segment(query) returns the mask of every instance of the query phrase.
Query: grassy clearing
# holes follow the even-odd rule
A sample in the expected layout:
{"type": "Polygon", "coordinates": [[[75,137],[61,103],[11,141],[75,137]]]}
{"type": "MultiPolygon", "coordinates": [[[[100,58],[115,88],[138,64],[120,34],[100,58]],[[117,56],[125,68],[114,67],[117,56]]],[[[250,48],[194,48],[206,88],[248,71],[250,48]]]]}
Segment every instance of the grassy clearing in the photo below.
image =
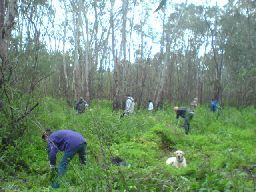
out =
{"type": "MultiPolygon", "coordinates": [[[[192,129],[190,135],[185,135],[183,129],[176,126],[175,116],[171,106],[166,106],[164,110],[155,112],[151,114],[144,110],[136,111],[136,114],[120,119],[121,112],[112,112],[111,103],[107,101],[94,101],[87,112],[81,115],[77,114],[63,102],[46,98],[35,115],[30,121],[30,128],[25,136],[18,141],[16,147],[11,147],[3,155],[0,161],[4,161],[8,155],[16,157],[14,163],[6,162],[9,168],[0,171],[1,180],[0,187],[3,191],[51,191],[50,184],[49,164],[45,148],[46,146],[41,139],[41,132],[43,128],[62,129],[71,129],[81,132],[88,141],[88,165],[80,168],[77,157],[72,160],[68,171],[62,183],[61,188],[56,191],[145,191],[256,191],[256,151],[255,147],[256,127],[256,112],[254,108],[248,108],[240,110],[233,108],[224,108],[217,120],[216,114],[210,113],[207,107],[203,106],[197,109],[191,124],[192,129]],[[177,149],[185,150],[188,168],[176,169],[165,165],[165,160],[177,149]],[[111,156],[119,156],[125,159],[129,166],[118,167],[111,164],[110,160],[111,156]]],[[[61,152],[58,156],[58,163],[62,155],[61,152]]]]}

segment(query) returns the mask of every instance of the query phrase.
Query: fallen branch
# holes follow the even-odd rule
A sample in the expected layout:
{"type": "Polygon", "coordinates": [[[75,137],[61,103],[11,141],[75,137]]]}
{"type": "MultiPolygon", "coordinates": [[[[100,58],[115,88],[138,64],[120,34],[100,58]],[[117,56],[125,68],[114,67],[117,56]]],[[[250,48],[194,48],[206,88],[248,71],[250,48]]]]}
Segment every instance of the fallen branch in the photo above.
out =
{"type": "Polygon", "coordinates": [[[16,123],[23,119],[33,111],[39,104],[38,102],[28,110],[23,113],[25,114],[22,114],[19,118],[14,121],[16,123]]]}

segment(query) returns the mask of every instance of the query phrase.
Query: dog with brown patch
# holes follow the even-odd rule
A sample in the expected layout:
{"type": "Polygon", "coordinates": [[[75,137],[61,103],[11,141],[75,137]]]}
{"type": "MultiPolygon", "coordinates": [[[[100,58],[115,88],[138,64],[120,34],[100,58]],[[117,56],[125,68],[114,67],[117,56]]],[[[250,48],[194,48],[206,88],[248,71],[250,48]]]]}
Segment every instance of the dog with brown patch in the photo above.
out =
{"type": "Polygon", "coordinates": [[[184,156],[184,152],[180,150],[178,150],[174,152],[175,156],[176,157],[171,157],[166,160],[166,163],[167,165],[171,165],[178,168],[182,167],[186,167],[187,166],[185,157],[184,156]]]}

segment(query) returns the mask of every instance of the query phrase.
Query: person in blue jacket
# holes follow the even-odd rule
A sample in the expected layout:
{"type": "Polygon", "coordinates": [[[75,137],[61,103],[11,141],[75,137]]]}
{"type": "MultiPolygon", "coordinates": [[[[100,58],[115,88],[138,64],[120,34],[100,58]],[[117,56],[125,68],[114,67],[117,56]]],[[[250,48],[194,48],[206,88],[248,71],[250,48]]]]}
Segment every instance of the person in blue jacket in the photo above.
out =
{"type": "Polygon", "coordinates": [[[53,132],[49,129],[47,129],[42,135],[42,139],[46,141],[48,144],[48,154],[50,162],[50,168],[53,170],[57,169],[56,168],[56,156],[58,151],[60,151],[64,152],[64,155],[61,160],[58,169],[58,175],[57,180],[53,182],[52,187],[54,188],[58,188],[59,186],[58,180],[65,174],[68,165],[71,159],[77,154],[79,155],[79,159],[81,164],[86,164],[86,149],[87,145],[86,141],[83,136],[79,133],[71,130],[61,130],[54,132],[53,132]]]}
{"type": "Polygon", "coordinates": [[[216,112],[218,108],[218,100],[216,99],[212,99],[210,105],[210,109],[212,112],[216,112]]]}

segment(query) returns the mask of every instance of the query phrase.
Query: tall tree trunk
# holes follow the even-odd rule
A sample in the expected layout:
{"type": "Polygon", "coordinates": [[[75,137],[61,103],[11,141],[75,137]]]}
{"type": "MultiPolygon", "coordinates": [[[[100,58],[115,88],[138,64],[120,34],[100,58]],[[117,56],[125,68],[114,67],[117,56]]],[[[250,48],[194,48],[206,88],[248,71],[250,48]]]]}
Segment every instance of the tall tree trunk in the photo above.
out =
{"type": "Polygon", "coordinates": [[[114,62],[114,66],[113,83],[112,89],[113,91],[112,93],[113,97],[113,101],[112,105],[114,111],[115,110],[119,109],[120,105],[119,100],[119,95],[120,91],[118,71],[118,60],[116,56],[115,49],[115,35],[114,22],[114,18],[113,11],[115,0],[111,0],[111,8],[110,19],[110,23],[112,31],[112,57],[114,62]]]}
{"type": "Polygon", "coordinates": [[[223,64],[224,54],[224,50],[222,49],[218,49],[216,44],[217,40],[221,41],[219,36],[218,35],[217,27],[218,27],[217,23],[218,23],[217,13],[215,13],[215,16],[214,29],[212,29],[210,23],[209,23],[206,18],[205,20],[211,33],[211,46],[213,53],[214,64],[215,72],[215,77],[213,87],[213,97],[216,99],[221,100],[222,88],[221,84],[221,80],[223,64]],[[221,52],[219,55],[219,51],[221,52]]]}
{"type": "Polygon", "coordinates": [[[84,87],[84,91],[82,93],[83,97],[84,95],[87,100],[90,100],[90,91],[89,80],[90,62],[90,49],[89,44],[90,46],[89,37],[89,24],[88,20],[87,15],[88,8],[85,7],[83,3],[85,1],[80,0],[81,13],[83,13],[83,16],[85,24],[83,22],[82,17],[80,18],[81,26],[83,41],[85,49],[84,51],[86,51],[81,55],[83,55],[82,70],[82,86],[84,87]],[[85,25],[85,29],[86,31],[84,33],[84,25],[85,25]]]}
{"type": "Polygon", "coordinates": [[[66,4],[67,3],[63,2],[64,3],[65,11],[65,20],[64,27],[63,42],[62,40],[63,44],[63,50],[62,48],[63,56],[63,65],[64,81],[65,81],[64,84],[64,94],[67,99],[71,99],[69,97],[68,91],[69,87],[69,85],[67,70],[66,55],[65,44],[66,46],[66,42],[67,26],[68,23],[67,18],[67,13],[66,15],[67,11],[66,4]]]}
{"type": "Polygon", "coordinates": [[[72,87],[74,100],[78,99],[81,93],[79,90],[79,83],[78,81],[80,77],[79,72],[79,50],[78,52],[79,44],[79,26],[78,22],[77,13],[75,12],[73,17],[74,17],[74,36],[75,49],[74,52],[74,63],[73,76],[72,87]]]}
{"type": "Polygon", "coordinates": [[[166,15],[164,10],[163,25],[162,38],[161,42],[160,57],[160,63],[161,67],[160,70],[159,84],[157,89],[156,90],[155,99],[155,103],[157,107],[161,107],[162,105],[163,100],[163,95],[165,79],[166,70],[167,58],[167,54],[164,54],[164,50],[165,28],[165,17],[166,15]]]}
{"type": "Polygon", "coordinates": [[[126,41],[127,43],[126,34],[126,24],[127,18],[128,6],[128,2],[130,2],[126,0],[122,0],[122,14],[123,12],[122,17],[122,39],[120,49],[119,55],[119,59],[120,61],[122,56],[123,58],[123,60],[126,61],[126,41]]]}
{"type": "Polygon", "coordinates": [[[11,33],[13,27],[15,23],[15,21],[14,20],[17,15],[17,0],[13,0],[7,1],[1,0],[0,3],[0,55],[1,63],[0,67],[1,71],[0,76],[0,88],[4,81],[3,78],[4,78],[2,75],[7,66],[8,54],[8,49],[10,41],[11,33]]]}

